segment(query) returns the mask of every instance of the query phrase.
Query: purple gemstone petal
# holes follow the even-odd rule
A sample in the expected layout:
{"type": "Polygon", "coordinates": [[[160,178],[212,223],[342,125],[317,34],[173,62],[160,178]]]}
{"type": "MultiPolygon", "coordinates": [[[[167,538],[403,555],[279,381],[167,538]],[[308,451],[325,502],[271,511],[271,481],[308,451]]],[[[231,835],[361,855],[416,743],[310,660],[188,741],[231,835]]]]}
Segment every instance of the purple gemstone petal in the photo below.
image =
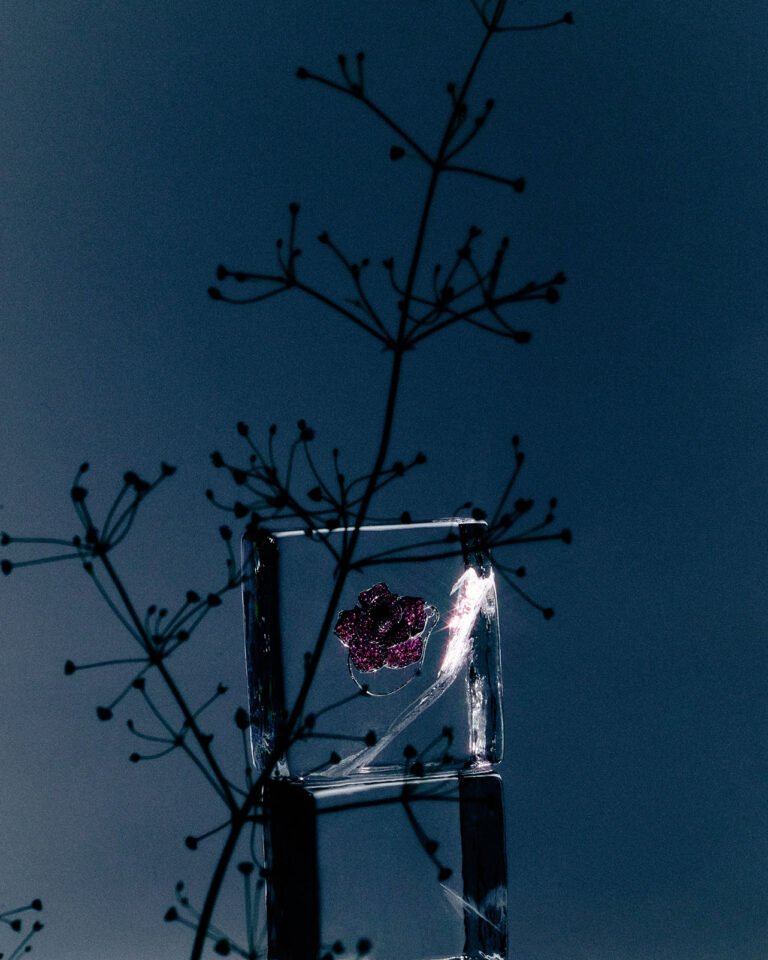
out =
{"type": "Polygon", "coordinates": [[[401,597],[400,600],[403,612],[403,620],[407,625],[412,636],[421,632],[426,625],[427,617],[427,611],[423,600],[415,597],[401,597]]]}
{"type": "Polygon", "coordinates": [[[341,610],[338,616],[337,622],[334,628],[334,632],[344,646],[349,646],[350,641],[356,636],[357,631],[356,627],[357,615],[357,610],[341,610]]]}
{"type": "Polygon", "coordinates": [[[349,645],[349,651],[351,662],[361,672],[370,672],[380,669],[385,665],[386,658],[386,649],[375,641],[361,636],[353,639],[349,645]]]}
{"type": "Polygon", "coordinates": [[[359,594],[359,601],[363,608],[367,608],[381,602],[385,599],[394,601],[397,600],[397,594],[392,594],[385,582],[380,582],[359,594]]]}
{"type": "Polygon", "coordinates": [[[423,641],[418,637],[413,637],[388,649],[386,659],[386,667],[393,669],[399,669],[407,666],[420,660],[423,653],[423,641]]]}
{"type": "Polygon", "coordinates": [[[344,610],[340,611],[334,631],[344,646],[348,647],[355,638],[372,639],[375,632],[375,627],[370,617],[363,611],[356,607],[352,610],[344,610]]]}

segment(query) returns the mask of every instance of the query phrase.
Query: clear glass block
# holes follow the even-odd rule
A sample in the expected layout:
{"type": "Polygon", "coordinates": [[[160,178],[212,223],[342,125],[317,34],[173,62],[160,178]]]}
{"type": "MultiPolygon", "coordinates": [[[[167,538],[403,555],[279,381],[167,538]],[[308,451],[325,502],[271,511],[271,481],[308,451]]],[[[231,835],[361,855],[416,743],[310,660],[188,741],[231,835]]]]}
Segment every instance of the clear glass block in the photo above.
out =
{"type": "Polygon", "coordinates": [[[354,781],[314,787],[292,780],[272,780],[266,802],[267,905],[269,960],[319,960],[327,956],[348,960],[363,956],[371,960],[505,960],[507,933],[506,869],[501,781],[495,774],[451,775],[423,780],[383,781],[371,786],[354,781]]]}
{"type": "Polygon", "coordinates": [[[442,776],[448,772],[488,770],[502,755],[501,679],[497,603],[493,570],[485,543],[485,524],[473,520],[451,519],[429,523],[380,525],[353,530],[265,532],[243,542],[244,608],[253,762],[258,771],[270,763],[272,775],[314,785],[354,779],[370,783],[386,778],[442,776]],[[353,566],[339,584],[337,560],[348,537],[357,536],[353,566]],[[320,652],[305,701],[296,710],[314,650],[320,652]],[[296,736],[286,744],[286,720],[293,715],[296,736]]]}

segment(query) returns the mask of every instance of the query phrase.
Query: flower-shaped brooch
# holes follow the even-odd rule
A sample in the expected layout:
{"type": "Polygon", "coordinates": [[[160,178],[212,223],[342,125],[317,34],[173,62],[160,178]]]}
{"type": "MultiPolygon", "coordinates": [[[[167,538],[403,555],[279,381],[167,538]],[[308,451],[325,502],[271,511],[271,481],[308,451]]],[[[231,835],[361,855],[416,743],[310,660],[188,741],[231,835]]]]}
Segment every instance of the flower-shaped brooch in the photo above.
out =
{"type": "Polygon", "coordinates": [[[438,611],[419,597],[400,596],[390,591],[386,583],[380,582],[359,594],[358,603],[353,609],[340,611],[334,630],[337,637],[348,650],[351,663],[359,672],[370,673],[382,668],[401,669],[422,660],[430,630],[438,618],[438,611]]]}

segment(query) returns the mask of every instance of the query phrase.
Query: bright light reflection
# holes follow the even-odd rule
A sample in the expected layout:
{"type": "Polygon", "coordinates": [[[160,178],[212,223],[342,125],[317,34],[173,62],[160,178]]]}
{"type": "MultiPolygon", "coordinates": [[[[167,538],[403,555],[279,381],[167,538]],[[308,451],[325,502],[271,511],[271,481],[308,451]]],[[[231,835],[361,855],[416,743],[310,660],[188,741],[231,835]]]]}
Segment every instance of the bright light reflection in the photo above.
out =
{"type": "Polygon", "coordinates": [[[458,593],[451,616],[447,623],[449,639],[439,670],[438,676],[455,673],[466,660],[469,654],[472,630],[478,614],[494,584],[494,578],[492,570],[486,578],[480,578],[474,569],[469,568],[462,575],[453,587],[452,595],[458,593]]]}

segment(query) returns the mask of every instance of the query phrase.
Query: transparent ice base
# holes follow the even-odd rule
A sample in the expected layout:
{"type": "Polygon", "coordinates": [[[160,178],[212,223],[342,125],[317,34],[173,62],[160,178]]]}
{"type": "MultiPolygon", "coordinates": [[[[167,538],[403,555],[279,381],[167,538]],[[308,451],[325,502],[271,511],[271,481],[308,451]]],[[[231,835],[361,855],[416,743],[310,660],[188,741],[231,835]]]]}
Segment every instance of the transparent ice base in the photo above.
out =
{"type": "Polygon", "coordinates": [[[320,960],[327,955],[346,960],[364,956],[370,960],[503,960],[506,956],[506,872],[501,779],[490,773],[312,787],[289,780],[274,780],[269,787],[266,836],[269,960],[320,960]]]}
{"type": "Polygon", "coordinates": [[[329,608],[330,588],[338,580],[336,551],[349,531],[334,530],[320,544],[295,530],[243,541],[243,594],[253,762],[258,771],[268,762],[278,776],[327,784],[382,775],[401,777],[405,749],[415,748],[420,769],[427,773],[455,773],[500,762],[503,746],[498,613],[494,574],[485,540],[485,524],[455,518],[428,524],[365,527],[358,530],[360,556],[344,577],[335,603],[329,608]],[[297,701],[301,707],[292,738],[283,746],[279,732],[297,701]],[[401,649],[404,643],[418,644],[419,660],[408,661],[401,649]],[[399,649],[405,662],[387,659],[399,649]],[[276,749],[282,752],[276,767],[273,762],[276,749]],[[419,621],[422,632],[410,636],[419,621]],[[323,636],[314,632],[325,622],[323,636]],[[421,609],[422,623],[413,611],[421,609]]]}

